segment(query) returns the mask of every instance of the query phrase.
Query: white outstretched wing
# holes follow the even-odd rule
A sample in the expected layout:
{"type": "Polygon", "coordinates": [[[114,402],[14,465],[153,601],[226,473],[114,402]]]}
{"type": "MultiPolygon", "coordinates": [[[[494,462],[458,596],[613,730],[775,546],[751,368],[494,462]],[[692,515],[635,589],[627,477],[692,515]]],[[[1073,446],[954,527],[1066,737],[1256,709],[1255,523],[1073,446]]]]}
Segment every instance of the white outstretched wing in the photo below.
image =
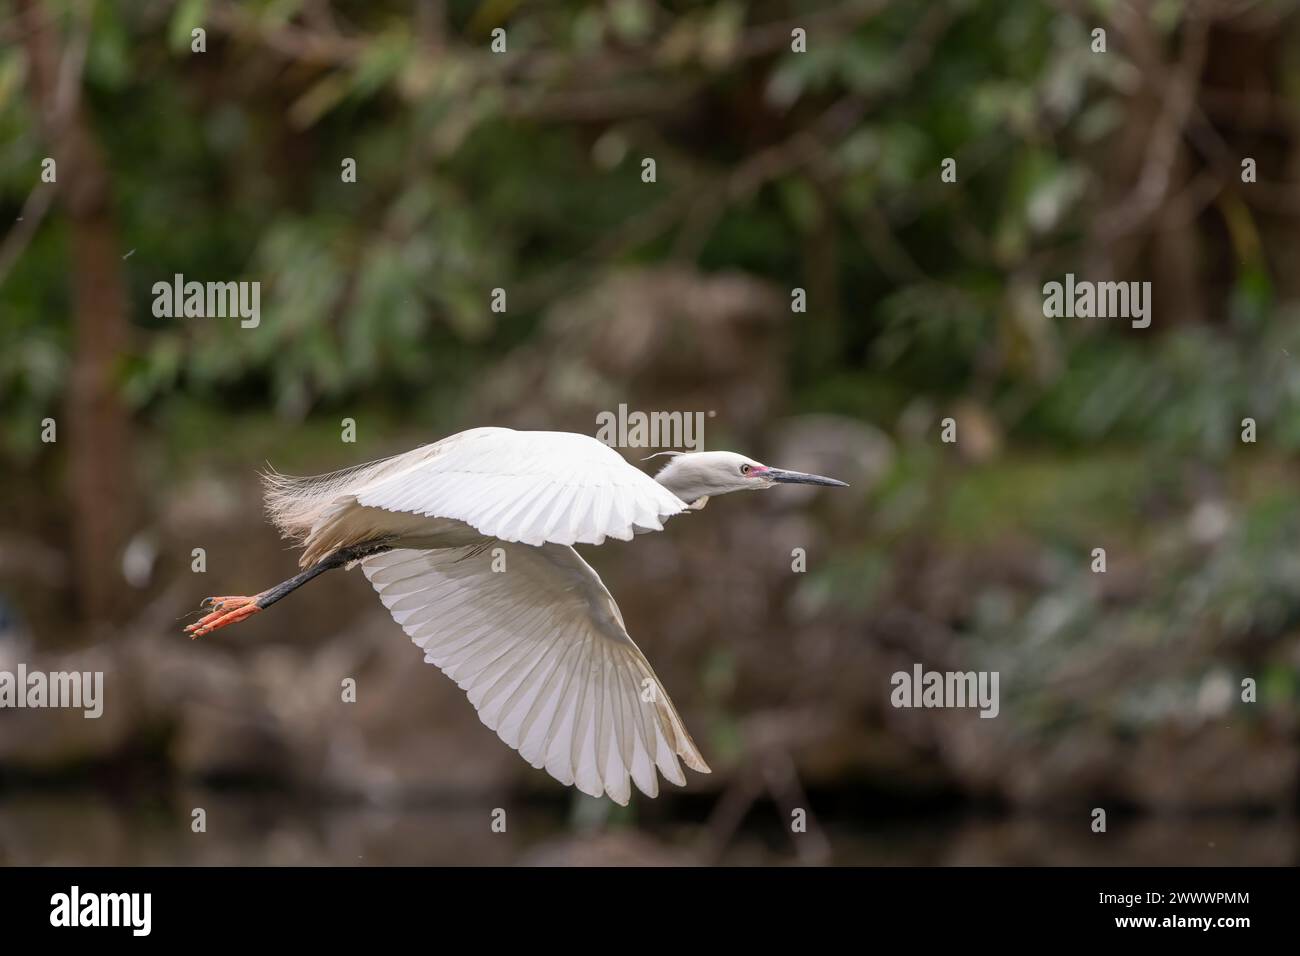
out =
{"type": "Polygon", "coordinates": [[[431,453],[411,452],[411,465],[387,471],[351,493],[360,506],[464,521],[486,536],[533,545],[586,543],[601,544],[607,536],[629,541],[637,530],[662,530],[663,518],[686,511],[686,504],[597,439],[576,433],[515,431],[503,428],[478,428],[428,448],[431,453]]]}
{"type": "Polygon", "coordinates": [[[642,792],[654,798],[659,790],[655,767],[672,783],[686,784],[677,756],[693,769],[708,773],[708,768],[649,663],[628,635],[618,608],[596,573],[571,547],[549,544],[538,548],[485,540],[480,546],[431,550],[398,549],[363,559],[362,568],[388,610],[427,657],[465,690],[483,722],[534,766],[594,797],[606,794],[621,805],[629,801],[632,780],[642,792]]]}

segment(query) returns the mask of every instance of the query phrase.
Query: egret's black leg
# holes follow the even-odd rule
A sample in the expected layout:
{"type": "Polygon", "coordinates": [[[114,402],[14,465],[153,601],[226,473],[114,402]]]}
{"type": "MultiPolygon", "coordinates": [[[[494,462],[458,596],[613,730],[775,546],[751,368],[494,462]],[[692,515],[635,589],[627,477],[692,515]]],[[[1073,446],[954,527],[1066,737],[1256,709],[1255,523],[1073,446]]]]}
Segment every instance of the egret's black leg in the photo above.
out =
{"type": "Polygon", "coordinates": [[[194,638],[242,620],[273,604],[320,574],[364,557],[390,550],[391,546],[381,541],[341,548],[293,577],[254,596],[234,596],[210,597],[201,602],[201,608],[211,608],[211,612],[184,629],[194,638]]]}

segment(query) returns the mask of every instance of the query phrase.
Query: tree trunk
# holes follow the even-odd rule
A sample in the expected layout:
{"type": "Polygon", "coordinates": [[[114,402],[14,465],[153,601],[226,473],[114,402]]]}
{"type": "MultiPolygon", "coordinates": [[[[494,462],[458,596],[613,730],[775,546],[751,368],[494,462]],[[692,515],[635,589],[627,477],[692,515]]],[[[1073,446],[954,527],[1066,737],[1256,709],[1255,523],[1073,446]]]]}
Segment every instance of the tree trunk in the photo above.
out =
{"type": "Polygon", "coordinates": [[[122,609],[120,558],[133,513],[129,420],[115,382],[115,369],[129,342],[128,304],[107,169],[99,145],[80,106],[79,75],[63,77],[64,57],[56,15],[33,0],[21,0],[19,5],[32,99],[56,165],[58,195],[69,224],[74,333],[71,379],[66,401],[70,513],[77,606],[83,619],[96,624],[113,621],[122,609]]]}

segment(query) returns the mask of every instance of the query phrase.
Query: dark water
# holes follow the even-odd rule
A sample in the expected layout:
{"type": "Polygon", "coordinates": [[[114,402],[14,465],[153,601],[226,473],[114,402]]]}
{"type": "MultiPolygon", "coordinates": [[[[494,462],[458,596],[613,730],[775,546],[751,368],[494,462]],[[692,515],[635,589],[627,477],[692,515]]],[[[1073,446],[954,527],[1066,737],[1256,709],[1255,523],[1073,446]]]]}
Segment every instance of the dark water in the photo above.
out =
{"type": "Polygon", "coordinates": [[[640,825],[627,819],[598,819],[607,812],[594,801],[575,802],[571,807],[503,807],[504,818],[479,802],[391,809],[353,805],[333,805],[275,795],[201,791],[107,799],[100,791],[58,791],[0,795],[0,865],[466,865],[569,864],[1092,865],[1293,865],[1299,862],[1297,821],[1288,817],[1199,816],[1130,818],[1113,821],[1105,834],[1091,833],[1086,818],[941,816],[903,819],[822,820],[808,833],[792,834],[757,807],[737,834],[721,834],[709,823],[640,825]],[[193,807],[206,810],[206,832],[191,831],[193,807]]]}

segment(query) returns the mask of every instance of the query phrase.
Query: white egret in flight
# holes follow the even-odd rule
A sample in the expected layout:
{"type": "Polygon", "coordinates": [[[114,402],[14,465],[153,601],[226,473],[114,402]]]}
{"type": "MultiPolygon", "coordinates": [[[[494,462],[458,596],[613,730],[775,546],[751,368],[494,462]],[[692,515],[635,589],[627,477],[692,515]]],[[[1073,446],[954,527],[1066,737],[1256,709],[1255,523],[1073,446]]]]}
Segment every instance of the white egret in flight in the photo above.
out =
{"type": "Polygon", "coordinates": [[[466,691],[481,720],[533,766],[588,794],[627,804],[633,783],[650,798],[659,793],[655,768],[676,785],[686,784],[677,757],[697,772],[710,772],[674,706],[624,625],[620,610],[596,573],[572,547],[661,529],[665,518],[704,506],[710,496],[786,483],[843,486],[841,481],[766,466],[732,452],[673,453],[654,479],[627,463],[615,450],[587,435],[484,427],[469,430],[394,457],[318,477],[267,476],[266,508],[283,534],[302,542],[301,574],[256,595],[206,598],[202,606],[210,612],[185,629],[196,638],[262,611],[325,570],[358,563],[396,621],[433,662],[466,691]]]}

